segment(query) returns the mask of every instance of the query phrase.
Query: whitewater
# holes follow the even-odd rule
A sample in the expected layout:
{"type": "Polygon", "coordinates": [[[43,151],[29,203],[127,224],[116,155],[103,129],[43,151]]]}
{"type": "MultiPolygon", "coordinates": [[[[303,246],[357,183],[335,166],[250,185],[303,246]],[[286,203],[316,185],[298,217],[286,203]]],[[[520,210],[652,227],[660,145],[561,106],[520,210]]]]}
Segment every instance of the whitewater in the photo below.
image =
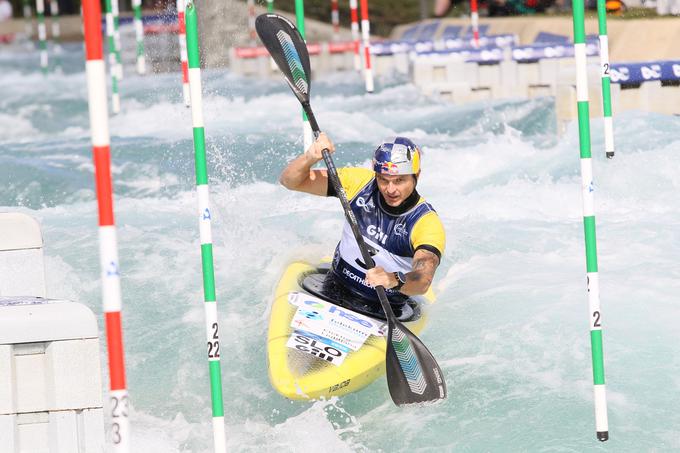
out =
{"type": "MultiPolygon", "coordinates": [[[[285,163],[303,150],[300,106],[282,79],[263,80],[243,78],[222,70],[203,71],[204,107],[221,346],[227,449],[240,452],[583,452],[663,452],[680,450],[680,134],[680,118],[641,112],[615,114],[616,157],[604,159],[602,119],[592,121],[595,202],[610,440],[600,444],[595,437],[578,138],[575,124],[558,137],[552,98],[497,101],[458,106],[424,97],[404,78],[378,78],[376,94],[365,94],[359,74],[349,73],[320,77],[312,84],[312,105],[321,128],[337,143],[336,166],[368,165],[371,152],[384,137],[406,135],[424,147],[420,192],[437,210],[446,228],[448,243],[433,285],[439,298],[421,338],[441,364],[449,389],[449,399],[432,407],[399,409],[391,403],[384,378],[355,394],[316,403],[290,402],[274,392],[268,381],[265,342],[271,292],[287,263],[297,259],[317,260],[330,254],[339,238],[343,220],[339,201],[287,191],[276,182],[285,163]]],[[[178,62],[178,73],[136,76],[130,67],[120,85],[122,112],[110,119],[113,180],[123,296],[123,322],[128,385],[131,400],[132,448],[135,452],[208,452],[213,449],[190,109],[183,106],[178,62]]],[[[41,75],[36,51],[18,48],[0,53],[0,211],[22,211],[40,220],[44,236],[48,296],[85,303],[99,317],[104,404],[108,387],[99,272],[98,228],[82,45],[65,45],[59,59],[60,69],[41,75]]]]}

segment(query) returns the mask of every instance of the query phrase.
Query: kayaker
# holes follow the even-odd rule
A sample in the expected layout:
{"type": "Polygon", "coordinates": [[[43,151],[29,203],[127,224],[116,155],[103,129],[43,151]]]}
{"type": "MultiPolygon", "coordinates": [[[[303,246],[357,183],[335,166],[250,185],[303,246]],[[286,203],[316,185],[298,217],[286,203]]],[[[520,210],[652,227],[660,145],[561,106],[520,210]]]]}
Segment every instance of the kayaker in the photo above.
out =
{"type": "MultiPolygon", "coordinates": [[[[379,145],[373,154],[372,169],[351,167],[338,169],[338,174],[363,237],[371,250],[376,267],[367,271],[359,249],[348,222],[344,224],[342,237],[336,248],[329,276],[357,296],[378,303],[374,286],[383,285],[397,317],[401,319],[409,317],[408,296],[425,294],[431,284],[445,247],[445,231],[437,213],[418,193],[416,188],[420,172],[421,150],[409,138],[397,137],[379,145]]],[[[307,151],[290,162],[280,176],[280,183],[288,189],[323,196],[337,196],[325,169],[311,169],[322,157],[322,150],[327,148],[331,154],[335,150],[333,142],[322,132],[307,151]]]]}

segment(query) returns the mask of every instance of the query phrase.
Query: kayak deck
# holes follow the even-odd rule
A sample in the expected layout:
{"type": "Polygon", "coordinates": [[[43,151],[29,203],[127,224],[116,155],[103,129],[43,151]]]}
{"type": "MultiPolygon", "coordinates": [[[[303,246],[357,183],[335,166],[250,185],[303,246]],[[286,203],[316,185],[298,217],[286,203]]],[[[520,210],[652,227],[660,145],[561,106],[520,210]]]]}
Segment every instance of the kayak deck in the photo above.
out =
{"type": "MultiPolygon", "coordinates": [[[[267,349],[270,380],[274,389],[289,399],[300,400],[322,399],[354,392],[366,386],[385,373],[386,338],[373,335],[368,337],[360,349],[349,353],[343,363],[338,366],[307,353],[288,347],[287,343],[294,331],[290,324],[298,308],[287,301],[290,292],[305,292],[301,285],[302,279],[311,273],[320,272],[319,268],[305,262],[294,262],[287,267],[276,288],[270,316],[267,349]]],[[[426,306],[434,300],[431,293],[424,300],[418,319],[404,323],[412,331],[417,334],[423,329],[427,320],[426,306]]]]}

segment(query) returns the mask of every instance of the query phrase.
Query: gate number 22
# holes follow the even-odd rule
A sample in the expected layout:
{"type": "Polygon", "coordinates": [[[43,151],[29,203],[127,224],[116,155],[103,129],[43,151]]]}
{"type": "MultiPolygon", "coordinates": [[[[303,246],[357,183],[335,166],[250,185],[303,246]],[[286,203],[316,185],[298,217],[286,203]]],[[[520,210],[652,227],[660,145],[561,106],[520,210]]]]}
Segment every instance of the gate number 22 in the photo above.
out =
{"type": "Polygon", "coordinates": [[[212,341],[209,340],[207,343],[208,349],[208,358],[220,358],[219,351],[219,343],[218,326],[217,322],[212,324],[213,332],[212,341]]]}

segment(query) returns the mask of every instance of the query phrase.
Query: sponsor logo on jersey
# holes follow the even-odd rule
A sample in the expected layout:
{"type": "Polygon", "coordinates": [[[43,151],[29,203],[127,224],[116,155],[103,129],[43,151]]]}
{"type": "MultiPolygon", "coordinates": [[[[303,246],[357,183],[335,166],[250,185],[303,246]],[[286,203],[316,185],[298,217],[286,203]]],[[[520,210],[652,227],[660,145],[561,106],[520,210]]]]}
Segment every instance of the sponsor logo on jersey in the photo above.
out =
{"type": "Polygon", "coordinates": [[[356,201],[356,205],[361,208],[366,212],[370,212],[375,206],[372,198],[369,198],[367,203],[366,200],[362,197],[358,197],[356,201]]]}
{"type": "Polygon", "coordinates": [[[380,243],[380,244],[385,245],[386,241],[387,241],[388,235],[383,232],[382,232],[381,228],[374,225],[368,225],[366,231],[368,235],[380,243]]]}

